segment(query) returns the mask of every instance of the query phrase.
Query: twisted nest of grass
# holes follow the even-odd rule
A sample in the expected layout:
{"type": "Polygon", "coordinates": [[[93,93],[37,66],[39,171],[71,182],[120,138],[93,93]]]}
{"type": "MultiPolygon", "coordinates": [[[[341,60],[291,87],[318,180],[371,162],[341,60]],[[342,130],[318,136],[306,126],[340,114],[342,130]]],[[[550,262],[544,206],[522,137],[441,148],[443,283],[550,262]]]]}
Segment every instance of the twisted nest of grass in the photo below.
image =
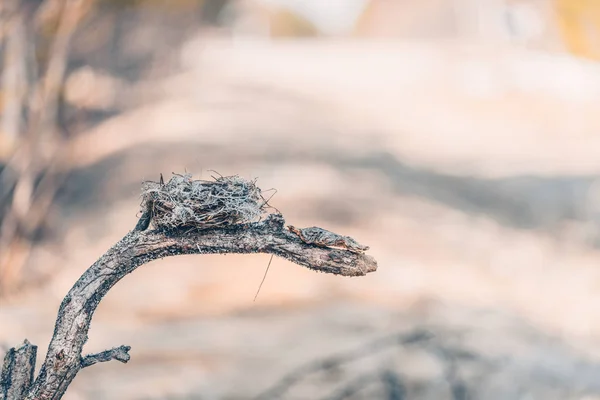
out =
{"type": "Polygon", "coordinates": [[[212,181],[202,180],[193,180],[191,174],[174,174],[166,184],[162,182],[147,181],[142,184],[142,211],[150,213],[154,227],[158,229],[168,230],[183,229],[195,229],[199,230],[222,227],[258,221],[268,205],[255,181],[248,181],[237,176],[217,177],[212,181]]]}

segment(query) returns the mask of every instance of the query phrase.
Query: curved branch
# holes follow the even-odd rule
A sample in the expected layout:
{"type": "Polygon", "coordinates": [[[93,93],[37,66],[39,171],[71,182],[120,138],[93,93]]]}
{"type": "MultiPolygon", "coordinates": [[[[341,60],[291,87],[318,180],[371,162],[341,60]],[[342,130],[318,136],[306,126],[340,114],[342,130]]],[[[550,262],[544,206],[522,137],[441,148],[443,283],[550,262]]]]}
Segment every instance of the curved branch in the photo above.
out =
{"type": "Polygon", "coordinates": [[[141,265],[160,258],[184,254],[247,253],[270,253],[287,259],[297,264],[318,271],[346,276],[362,276],[377,269],[377,262],[368,255],[343,250],[320,247],[303,242],[298,236],[284,229],[284,218],[278,214],[273,214],[262,222],[194,232],[173,232],[140,230],[143,226],[130,232],[110,249],[81,276],[61,303],[52,339],[43,365],[38,376],[28,393],[26,399],[60,399],[78,372],[86,363],[116,354],[110,351],[103,356],[90,359],[81,357],[83,346],[86,342],[92,316],[100,301],[118,281],[141,265]]]}

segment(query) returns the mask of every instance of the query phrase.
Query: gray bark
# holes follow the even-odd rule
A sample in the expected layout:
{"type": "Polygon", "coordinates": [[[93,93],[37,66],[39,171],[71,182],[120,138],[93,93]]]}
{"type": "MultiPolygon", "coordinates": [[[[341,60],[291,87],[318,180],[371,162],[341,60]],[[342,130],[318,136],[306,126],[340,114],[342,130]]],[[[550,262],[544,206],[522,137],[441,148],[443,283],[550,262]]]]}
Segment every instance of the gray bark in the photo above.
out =
{"type": "Polygon", "coordinates": [[[19,349],[12,348],[6,353],[3,364],[2,371],[0,377],[0,400],[21,400],[33,381],[37,351],[37,346],[33,345],[26,339],[23,345],[19,349]]]}
{"type": "Polygon", "coordinates": [[[70,290],[60,306],[53,336],[49,345],[47,354],[38,376],[32,384],[25,376],[32,377],[35,360],[35,350],[10,350],[5,359],[2,376],[2,393],[11,393],[10,397],[3,395],[2,400],[32,399],[56,400],[60,399],[80,369],[102,362],[115,359],[122,362],[129,361],[129,346],[121,346],[98,354],[82,356],[83,347],[87,340],[92,316],[100,301],[119,280],[143,264],[164,257],[187,254],[268,253],[282,257],[302,266],[318,271],[346,276],[362,276],[377,269],[377,262],[370,256],[345,250],[320,247],[303,242],[298,236],[284,228],[284,218],[278,214],[273,214],[262,222],[194,232],[148,230],[144,215],[139,225],[110,249],[85,272],[70,290]],[[28,357],[17,355],[27,353],[28,357]]]}

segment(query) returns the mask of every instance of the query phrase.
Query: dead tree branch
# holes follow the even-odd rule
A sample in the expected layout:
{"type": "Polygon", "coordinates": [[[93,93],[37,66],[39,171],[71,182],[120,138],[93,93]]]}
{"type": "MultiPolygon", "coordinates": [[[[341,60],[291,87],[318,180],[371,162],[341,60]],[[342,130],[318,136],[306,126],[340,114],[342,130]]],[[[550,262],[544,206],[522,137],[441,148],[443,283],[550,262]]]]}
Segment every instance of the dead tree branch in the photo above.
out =
{"type": "Polygon", "coordinates": [[[99,353],[88,355],[83,358],[81,362],[81,368],[85,368],[93,365],[100,362],[107,362],[113,360],[119,361],[123,363],[127,363],[130,359],[129,350],[132,348],[129,346],[119,346],[119,347],[104,351],[99,353]]]}
{"type": "Polygon", "coordinates": [[[25,340],[23,346],[17,349],[13,348],[8,351],[5,356],[0,379],[0,399],[5,400],[15,400],[22,399],[27,390],[33,381],[37,351],[37,346],[33,345],[27,340],[25,340]]]}
{"type": "MultiPolygon", "coordinates": [[[[81,368],[114,359],[126,363],[129,359],[129,346],[122,346],[98,354],[82,357],[83,346],[86,342],[93,313],[104,296],[117,282],[143,264],[165,257],[187,254],[267,253],[282,257],[297,264],[317,271],[346,276],[362,276],[377,269],[377,262],[366,254],[318,246],[304,241],[296,234],[288,231],[284,226],[285,221],[280,214],[271,214],[264,221],[229,225],[208,229],[145,230],[149,224],[141,223],[110,249],[83,274],[67,294],[60,306],[53,336],[49,345],[47,354],[38,376],[29,387],[31,380],[10,378],[17,376],[32,376],[35,357],[17,357],[26,350],[10,350],[3,369],[2,391],[6,393],[27,393],[23,398],[18,395],[5,395],[1,400],[24,399],[59,400],[81,368]]],[[[147,211],[142,218],[146,220],[157,200],[146,202],[147,211]]],[[[198,197],[186,197],[185,201],[198,201],[198,197]]],[[[190,184],[186,179],[181,185],[190,184]]],[[[239,203],[239,197],[234,197],[235,202],[239,203]]]]}

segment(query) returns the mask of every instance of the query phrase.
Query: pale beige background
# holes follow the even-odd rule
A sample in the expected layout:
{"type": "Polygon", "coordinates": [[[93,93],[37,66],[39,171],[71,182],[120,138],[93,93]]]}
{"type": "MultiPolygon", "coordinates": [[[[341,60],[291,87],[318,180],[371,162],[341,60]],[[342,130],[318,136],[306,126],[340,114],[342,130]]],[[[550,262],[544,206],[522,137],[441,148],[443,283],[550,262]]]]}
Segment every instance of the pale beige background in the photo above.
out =
{"type": "MultiPolygon", "coordinates": [[[[261,188],[278,188],[272,202],[294,226],[316,225],[347,234],[370,246],[380,270],[365,277],[349,279],[314,273],[276,258],[256,303],[252,300],[268,261],[267,255],[187,256],[153,262],[122,281],[102,302],[95,317],[86,350],[95,351],[122,344],[132,345],[130,364],[107,363],[81,372],[64,399],[146,399],[163,398],[250,399],[278,380],[282,374],[312,359],[355,347],[387,334],[426,326],[440,338],[477,353],[483,362],[463,366],[475,398],[593,399],[598,397],[600,318],[600,174],[600,65],[559,52],[530,49],[511,42],[466,38],[450,40],[347,37],[272,40],[243,37],[233,40],[202,34],[193,35],[173,51],[172,67],[158,79],[141,81],[121,89],[120,99],[127,104],[121,113],[93,127],[75,144],[72,162],[79,167],[59,199],[60,243],[42,244],[34,250],[30,268],[52,271],[50,280],[0,305],[0,341],[9,347],[26,337],[45,351],[59,302],[82,271],[135,224],[140,181],[185,170],[206,178],[210,170],[258,179],[261,188]]],[[[390,364],[410,381],[433,385],[416,398],[446,398],[438,363],[422,353],[400,350],[315,384],[299,385],[291,398],[319,398],[353,376],[356,371],[390,364]]]]}

